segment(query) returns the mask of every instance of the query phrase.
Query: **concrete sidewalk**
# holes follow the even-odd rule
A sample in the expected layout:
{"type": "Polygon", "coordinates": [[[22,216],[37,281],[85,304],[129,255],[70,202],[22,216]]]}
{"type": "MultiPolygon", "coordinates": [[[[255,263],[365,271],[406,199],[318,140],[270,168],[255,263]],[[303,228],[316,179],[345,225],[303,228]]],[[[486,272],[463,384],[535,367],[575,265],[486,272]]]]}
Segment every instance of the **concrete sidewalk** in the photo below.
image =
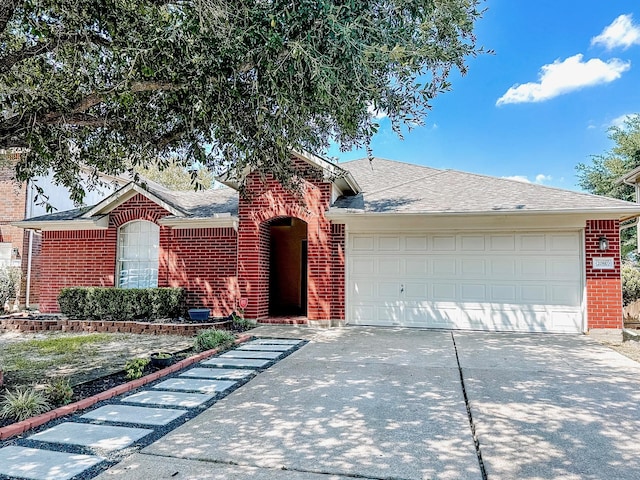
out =
{"type": "Polygon", "coordinates": [[[292,327],[261,327],[252,332],[258,336],[305,338],[311,342],[258,376],[192,420],[102,474],[99,479],[185,479],[334,480],[350,478],[389,479],[482,479],[482,472],[471,431],[456,356],[457,349],[484,465],[489,479],[640,479],[640,464],[634,459],[640,439],[640,365],[583,336],[501,334],[356,327],[322,330],[292,327]]]}

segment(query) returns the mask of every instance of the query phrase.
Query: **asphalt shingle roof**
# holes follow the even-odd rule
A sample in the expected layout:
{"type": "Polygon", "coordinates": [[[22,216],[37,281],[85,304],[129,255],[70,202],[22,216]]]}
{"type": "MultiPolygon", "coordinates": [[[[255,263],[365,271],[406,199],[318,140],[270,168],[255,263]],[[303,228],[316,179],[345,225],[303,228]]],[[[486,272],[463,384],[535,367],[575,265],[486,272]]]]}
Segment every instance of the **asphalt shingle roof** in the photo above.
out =
{"type": "Polygon", "coordinates": [[[362,188],[362,193],[354,197],[341,197],[334,205],[334,209],[375,213],[453,213],[527,211],[600,210],[621,208],[640,209],[638,205],[625,201],[512,180],[450,170],[443,170],[375,158],[371,160],[363,159],[340,163],[341,167],[350,172],[362,188]]]}
{"type": "MultiPolygon", "coordinates": [[[[347,213],[474,213],[580,211],[617,210],[632,215],[640,212],[640,205],[616,199],[505,179],[451,170],[444,170],[377,158],[370,161],[366,158],[343,163],[338,166],[351,173],[362,189],[358,195],[339,198],[332,207],[332,211],[341,211],[347,213]]],[[[228,187],[197,191],[173,191],[152,181],[145,180],[141,181],[147,190],[188,217],[205,218],[221,214],[238,215],[238,192],[228,187]]],[[[83,208],[41,216],[26,221],[32,222],[58,220],[71,220],[80,217],[87,209],[83,208]]]]}

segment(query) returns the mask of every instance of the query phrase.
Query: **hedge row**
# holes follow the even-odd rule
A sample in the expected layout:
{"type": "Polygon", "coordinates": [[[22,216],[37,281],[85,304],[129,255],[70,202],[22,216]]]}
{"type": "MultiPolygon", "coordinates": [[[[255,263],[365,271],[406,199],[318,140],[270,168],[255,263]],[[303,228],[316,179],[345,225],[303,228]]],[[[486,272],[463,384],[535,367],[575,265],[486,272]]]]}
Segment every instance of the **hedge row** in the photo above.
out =
{"type": "Polygon", "coordinates": [[[156,288],[134,289],[91,287],[73,287],[62,289],[58,297],[58,302],[62,313],[71,319],[106,320],[139,320],[144,319],[151,320],[163,318],[177,318],[185,313],[185,292],[183,288],[156,288]]]}

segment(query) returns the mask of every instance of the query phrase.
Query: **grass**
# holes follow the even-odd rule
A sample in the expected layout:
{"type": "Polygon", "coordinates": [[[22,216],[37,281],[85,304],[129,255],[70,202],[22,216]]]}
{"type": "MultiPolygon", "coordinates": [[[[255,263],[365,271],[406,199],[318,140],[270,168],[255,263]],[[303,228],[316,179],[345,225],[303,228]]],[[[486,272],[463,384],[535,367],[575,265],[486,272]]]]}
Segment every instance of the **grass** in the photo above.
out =
{"type": "Polygon", "coordinates": [[[15,344],[8,347],[9,353],[20,352],[25,350],[31,350],[37,353],[46,354],[57,354],[61,355],[75,353],[81,350],[84,346],[99,343],[108,342],[113,338],[108,334],[100,333],[98,334],[93,334],[69,337],[65,337],[41,339],[30,340],[19,344],[15,344]]]}
{"type": "Polygon", "coordinates": [[[121,333],[103,333],[79,334],[53,332],[39,335],[36,339],[32,334],[22,334],[18,336],[0,333],[0,363],[4,372],[6,388],[11,389],[21,386],[39,385],[44,386],[48,380],[64,377],[70,380],[71,386],[122,370],[126,362],[132,358],[148,356],[152,352],[163,351],[174,352],[187,348],[193,344],[193,339],[188,337],[140,335],[121,333]]]}

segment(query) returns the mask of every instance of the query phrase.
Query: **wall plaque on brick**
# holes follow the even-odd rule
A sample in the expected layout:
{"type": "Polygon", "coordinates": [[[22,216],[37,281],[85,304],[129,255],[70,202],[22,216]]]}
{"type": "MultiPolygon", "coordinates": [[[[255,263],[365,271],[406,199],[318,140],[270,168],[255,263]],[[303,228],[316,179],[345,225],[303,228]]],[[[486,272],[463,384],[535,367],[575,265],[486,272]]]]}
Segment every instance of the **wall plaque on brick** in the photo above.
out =
{"type": "Polygon", "coordinates": [[[600,257],[598,258],[592,258],[592,269],[606,270],[615,269],[614,262],[614,257],[600,257]]]}

